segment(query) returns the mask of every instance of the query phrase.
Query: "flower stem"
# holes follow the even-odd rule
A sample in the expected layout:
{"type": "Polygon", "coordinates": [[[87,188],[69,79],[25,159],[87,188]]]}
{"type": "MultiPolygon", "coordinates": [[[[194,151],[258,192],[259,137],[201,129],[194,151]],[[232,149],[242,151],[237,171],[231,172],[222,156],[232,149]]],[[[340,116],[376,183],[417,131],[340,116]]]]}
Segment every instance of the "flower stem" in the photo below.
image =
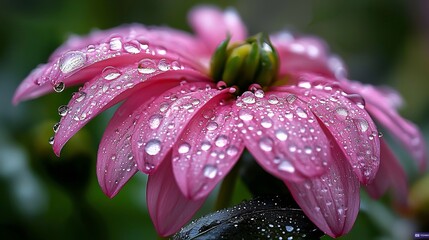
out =
{"type": "Polygon", "coordinates": [[[238,161],[233,168],[229,173],[224,179],[221,185],[220,189],[215,205],[215,210],[218,210],[223,209],[229,207],[233,194],[235,188],[236,182],[238,176],[239,170],[240,161],[238,161]]]}

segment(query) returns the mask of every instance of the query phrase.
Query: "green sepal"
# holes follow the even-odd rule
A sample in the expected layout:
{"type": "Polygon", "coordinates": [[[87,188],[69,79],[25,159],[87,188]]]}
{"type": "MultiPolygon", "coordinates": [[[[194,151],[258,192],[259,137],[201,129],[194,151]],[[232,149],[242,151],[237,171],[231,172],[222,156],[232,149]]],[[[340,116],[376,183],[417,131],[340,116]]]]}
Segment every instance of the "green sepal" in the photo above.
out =
{"type": "Polygon", "coordinates": [[[231,38],[228,34],[228,37],[223,41],[220,44],[216,49],[211,59],[210,68],[210,73],[214,80],[219,81],[221,80],[226,63],[228,55],[227,52],[227,48],[231,38]]]}

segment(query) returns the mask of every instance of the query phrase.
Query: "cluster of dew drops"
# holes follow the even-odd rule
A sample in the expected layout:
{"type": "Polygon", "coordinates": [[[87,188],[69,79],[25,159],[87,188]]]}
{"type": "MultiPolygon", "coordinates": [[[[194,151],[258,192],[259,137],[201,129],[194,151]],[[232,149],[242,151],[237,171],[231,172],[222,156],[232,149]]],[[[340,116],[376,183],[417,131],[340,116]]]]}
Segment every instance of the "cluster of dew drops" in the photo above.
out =
{"type": "MultiPolygon", "coordinates": [[[[170,62],[161,56],[168,54],[163,46],[157,46],[153,48],[149,48],[149,44],[144,41],[137,41],[123,42],[120,37],[112,37],[108,43],[103,43],[97,46],[92,44],[87,46],[86,50],[78,51],[70,51],[65,53],[54,65],[55,68],[60,70],[60,76],[72,73],[82,68],[87,64],[95,63],[107,59],[125,54],[138,54],[141,52],[157,57],[151,58],[143,58],[138,63],[137,72],[144,75],[154,74],[158,71],[164,72],[170,70],[179,70],[184,69],[179,60],[170,62]],[[88,55],[94,55],[89,59],[88,55]],[[159,57],[159,61],[154,60],[159,57]]],[[[120,70],[112,66],[107,66],[102,71],[101,75],[104,80],[111,81],[118,79],[123,74],[120,70]]],[[[82,102],[88,94],[80,89],[78,92],[73,93],[73,99],[78,102],[82,102]]],[[[53,81],[53,90],[58,93],[63,92],[66,86],[64,82],[60,81],[57,82],[53,81]]],[[[60,117],[66,116],[71,110],[70,106],[64,105],[58,106],[58,113],[60,117]]],[[[87,113],[83,113],[79,116],[72,118],[77,121],[82,121],[87,117],[87,113]]],[[[132,88],[136,83],[131,81],[123,85],[126,88],[132,88]]],[[[56,133],[60,127],[60,122],[53,125],[53,132],[56,133]]],[[[104,93],[108,91],[109,86],[106,84],[101,88],[104,93]]],[[[47,140],[52,146],[54,143],[54,135],[47,140]]],[[[35,85],[41,85],[41,80],[36,78],[35,85]]],[[[120,84],[115,88],[120,89],[120,84]]]]}

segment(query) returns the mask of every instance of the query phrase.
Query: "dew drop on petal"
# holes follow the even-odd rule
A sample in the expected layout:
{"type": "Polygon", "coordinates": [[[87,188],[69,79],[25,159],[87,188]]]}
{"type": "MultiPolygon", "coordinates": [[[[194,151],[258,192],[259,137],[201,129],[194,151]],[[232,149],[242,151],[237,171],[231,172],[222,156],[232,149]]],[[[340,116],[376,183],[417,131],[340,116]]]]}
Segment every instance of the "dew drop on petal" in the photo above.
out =
{"type": "Polygon", "coordinates": [[[292,226],[287,225],[286,228],[287,233],[288,232],[292,232],[294,229],[294,227],[292,226]]]}
{"type": "Polygon", "coordinates": [[[259,140],[259,147],[264,151],[268,152],[272,150],[273,146],[273,140],[271,138],[267,137],[264,137],[259,140]]]}
{"type": "Polygon", "coordinates": [[[227,136],[223,135],[219,135],[216,139],[215,141],[215,145],[218,147],[222,147],[226,146],[226,145],[228,141],[228,140],[227,136]]]}
{"type": "Polygon", "coordinates": [[[268,99],[268,101],[269,103],[274,105],[278,104],[279,101],[277,97],[273,95],[270,95],[268,99]]]}
{"type": "Polygon", "coordinates": [[[159,140],[155,139],[152,139],[148,141],[145,146],[145,152],[150,155],[157,155],[161,150],[161,142],[159,140]]]}
{"type": "Polygon", "coordinates": [[[209,150],[211,148],[211,144],[208,142],[203,142],[201,146],[201,149],[205,151],[209,150]]]}
{"type": "Polygon", "coordinates": [[[109,45],[110,45],[110,49],[114,51],[117,51],[122,49],[122,43],[120,38],[119,37],[115,37],[111,39],[109,45]]]}
{"type": "Polygon", "coordinates": [[[151,129],[157,129],[159,126],[163,117],[161,114],[156,114],[152,115],[149,119],[149,125],[151,129]]]}
{"type": "Polygon", "coordinates": [[[295,145],[290,145],[289,148],[289,150],[291,153],[296,152],[297,148],[295,145]]]}
{"type": "Polygon", "coordinates": [[[64,116],[67,115],[68,111],[69,111],[69,107],[67,105],[63,105],[58,108],[58,113],[60,116],[64,116]]]}
{"type": "Polygon", "coordinates": [[[185,143],[180,144],[179,149],[178,147],[178,152],[182,154],[187,153],[188,153],[191,147],[189,143],[183,142],[185,143]]]}
{"type": "Polygon", "coordinates": [[[239,118],[244,121],[249,121],[253,119],[253,115],[251,111],[247,109],[241,109],[239,112],[239,118]]]}
{"type": "Polygon", "coordinates": [[[279,130],[276,130],[275,135],[278,140],[282,141],[286,141],[288,137],[288,135],[285,130],[281,129],[277,129],[279,130]]]}
{"type": "Polygon", "coordinates": [[[58,93],[62,92],[65,88],[65,86],[64,82],[60,82],[56,83],[53,87],[54,91],[58,93]]]}
{"type": "Polygon", "coordinates": [[[258,98],[263,98],[265,94],[263,90],[261,89],[257,89],[259,90],[256,90],[254,95],[258,98]]]}
{"type": "Polygon", "coordinates": [[[168,71],[170,69],[170,65],[169,64],[165,59],[161,59],[158,64],[158,69],[162,71],[168,71]]]}
{"type": "Polygon", "coordinates": [[[366,120],[362,118],[356,118],[358,119],[354,119],[354,121],[356,125],[361,132],[366,132],[368,129],[369,128],[369,124],[368,124],[367,120],[366,120]]]}
{"type": "Polygon", "coordinates": [[[261,126],[265,128],[269,128],[272,127],[273,123],[271,119],[267,117],[265,119],[264,117],[261,121],[261,126]]]}
{"type": "Polygon", "coordinates": [[[286,101],[290,104],[292,104],[296,99],[297,98],[296,95],[292,94],[290,94],[286,97],[286,101]]]}
{"type": "Polygon", "coordinates": [[[128,42],[130,43],[125,43],[124,46],[125,51],[129,52],[127,53],[135,54],[140,53],[139,45],[138,47],[136,44],[132,43],[128,42]]]}
{"type": "Polygon", "coordinates": [[[138,67],[138,72],[144,74],[149,74],[154,73],[157,69],[156,63],[151,59],[143,59],[139,62],[138,67]]]}
{"type": "Polygon", "coordinates": [[[65,54],[59,61],[59,67],[62,73],[69,73],[82,67],[83,67],[86,61],[86,54],[83,53],[79,51],[70,51],[65,54]]]}
{"type": "Polygon", "coordinates": [[[242,100],[243,102],[248,104],[252,104],[256,102],[255,96],[252,92],[248,91],[247,91],[242,94],[242,100]]]}
{"type": "Polygon", "coordinates": [[[348,112],[347,109],[346,109],[342,107],[339,107],[335,110],[337,115],[338,116],[343,119],[344,119],[348,116],[348,112]]]}
{"type": "Polygon", "coordinates": [[[216,166],[210,165],[209,164],[207,165],[203,168],[203,175],[208,178],[211,179],[215,178],[217,174],[218,170],[216,166]]]}
{"type": "Polygon", "coordinates": [[[226,151],[227,155],[231,156],[235,156],[238,152],[238,149],[234,146],[230,146],[226,151]]]}
{"type": "Polygon", "coordinates": [[[228,86],[227,85],[224,81],[221,81],[217,82],[217,83],[216,87],[220,90],[224,89],[228,86]]]}
{"type": "Polygon", "coordinates": [[[51,145],[55,144],[54,143],[54,137],[53,136],[49,138],[48,143],[51,145]]]}
{"type": "Polygon", "coordinates": [[[306,118],[308,117],[306,112],[300,107],[299,106],[296,110],[296,114],[300,117],[302,118],[306,118]]]}
{"type": "Polygon", "coordinates": [[[60,126],[60,123],[58,123],[60,122],[56,123],[53,125],[53,130],[55,134],[58,130],[60,126]]]}
{"type": "Polygon", "coordinates": [[[290,173],[294,173],[295,172],[295,168],[291,163],[290,161],[282,159],[281,161],[280,159],[280,164],[278,166],[278,170],[290,173]]]}
{"type": "Polygon", "coordinates": [[[206,128],[208,129],[206,130],[212,131],[216,130],[218,128],[218,124],[215,122],[209,122],[206,128]]]}
{"type": "Polygon", "coordinates": [[[304,149],[304,153],[309,154],[313,153],[312,152],[312,148],[309,146],[305,146],[304,149]]]}
{"type": "Polygon", "coordinates": [[[79,102],[83,101],[86,97],[87,94],[85,92],[81,91],[78,92],[74,94],[76,95],[74,95],[77,102],[79,102]]]}
{"type": "Polygon", "coordinates": [[[107,66],[109,67],[104,68],[102,72],[102,76],[104,79],[109,81],[117,79],[121,74],[121,72],[116,68],[111,66],[107,66]]]}

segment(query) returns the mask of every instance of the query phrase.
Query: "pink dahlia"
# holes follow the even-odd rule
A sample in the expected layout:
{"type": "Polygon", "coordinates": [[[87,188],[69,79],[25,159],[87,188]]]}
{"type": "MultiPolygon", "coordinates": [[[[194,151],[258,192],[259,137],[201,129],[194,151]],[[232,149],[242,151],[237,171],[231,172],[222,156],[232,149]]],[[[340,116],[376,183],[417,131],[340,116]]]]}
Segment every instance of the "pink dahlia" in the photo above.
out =
{"type": "Polygon", "coordinates": [[[359,189],[361,184],[366,186],[372,196],[379,197],[391,185],[396,192],[399,200],[405,203],[407,187],[405,173],[395,156],[379,134],[374,119],[397,139],[424,169],[426,161],[425,144],[417,127],[397,114],[400,98],[394,91],[350,81],[346,77],[346,71],[340,60],[329,53],[323,41],[313,37],[296,37],[284,31],[267,37],[261,34],[246,39],[246,30],[237,14],[232,11],[222,12],[215,8],[201,7],[191,11],[190,21],[197,35],[167,28],[150,28],[135,24],[92,33],[86,37],[72,37],[51,56],[48,63],[37,67],[19,87],[13,99],[14,103],[39,96],[53,91],[60,92],[66,87],[82,85],[67,105],[59,108],[61,121],[54,126],[55,135],[50,141],[56,154],[75,133],[98,114],[124,100],[109,123],[99,146],[96,176],[106,196],[113,197],[138,170],[148,175],[147,202],[150,215],[159,234],[165,236],[173,234],[193,216],[213,189],[229,172],[246,148],[266,171],[283,181],[305,213],[323,232],[334,237],[347,233],[355,221],[359,208],[359,189]]]}

